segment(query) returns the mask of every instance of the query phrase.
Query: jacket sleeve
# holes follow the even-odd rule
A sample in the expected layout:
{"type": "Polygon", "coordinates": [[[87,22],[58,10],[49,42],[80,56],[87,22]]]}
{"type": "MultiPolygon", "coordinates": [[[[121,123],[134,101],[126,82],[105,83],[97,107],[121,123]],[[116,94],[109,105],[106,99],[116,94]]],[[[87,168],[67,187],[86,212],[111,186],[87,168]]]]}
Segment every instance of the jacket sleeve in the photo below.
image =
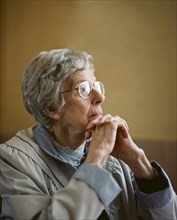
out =
{"type": "Polygon", "coordinates": [[[153,162],[153,166],[156,170],[160,178],[158,179],[164,179],[166,183],[166,187],[165,188],[160,186],[160,181],[157,187],[157,188],[161,189],[151,193],[146,193],[141,191],[136,181],[134,183],[135,190],[138,200],[138,205],[139,215],[144,219],[150,219],[157,220],[161,219],[170,220],[176,220],[177,218],[177,197],[175,192],[174,191],[170,181],[167,175],[161,167],[155,162],[153,162]]]}
{"type": "Polygon", "coordinates": [[[67,187],[54,194],[53,196],[49,196],[44,194],[38,195],[4,195],[2,202],[3,207],[2,212],[2,219],[36,219],[40,220],[49,219],[94,219],[98,217],[104,208],[103,204],[100,201],[96,193],[83,182],[75,179],[72,179],[67,187]]]}
{"type": "Polygon", "coordinates": [[[42,173],[36,166],[34,162],[28,158],[22,153],[13,150],[8,152],[9,160],[6,153],[5,155],[1,150],[0,171],[0,189],[2,200],[2,219],[36,219],[40,220],[49,219],[97,219],[103,210],[104,206],[108,205],[117,195],[120,190],[115,188],[117,184],[113,179],[110,179],[109,173],[95,166],[92,166],[88,164],[84,164],[78,169],[65,188],[63,188],[57,191],[52,195],[48,193],[45,184],[45,178],[42,178],[42,173]],[[102,178],[101,185],[103,190],[99,191],[100,187],[98,185],[100,178],[102,178]],[[96,180],[91,182],[91,178],[86,178],[92,174],[96,180]],[[106,191],[107,184],[110,184],[110,191],[106,191]],[[16,162],[12,159],[15,153],[16,162]],[[28,169],[28,174],[26,173],[26,169],[28,169]],[[37,175],[40,178],[37,180],[37,175]]]}

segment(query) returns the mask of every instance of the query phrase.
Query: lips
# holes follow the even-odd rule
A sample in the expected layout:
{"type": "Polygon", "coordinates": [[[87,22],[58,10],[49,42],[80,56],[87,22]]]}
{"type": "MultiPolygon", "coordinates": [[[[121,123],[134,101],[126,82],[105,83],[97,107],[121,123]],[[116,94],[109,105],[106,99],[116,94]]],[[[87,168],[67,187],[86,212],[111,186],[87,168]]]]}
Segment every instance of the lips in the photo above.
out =
{"type": "Polygon", "coordinates": [[[100,112],[94,112],[96,113],[92,113],[89,117],[89,119],[92,119],[93,121],[93,119],[98,117],[102,115],[102,113],[100,112]]]}

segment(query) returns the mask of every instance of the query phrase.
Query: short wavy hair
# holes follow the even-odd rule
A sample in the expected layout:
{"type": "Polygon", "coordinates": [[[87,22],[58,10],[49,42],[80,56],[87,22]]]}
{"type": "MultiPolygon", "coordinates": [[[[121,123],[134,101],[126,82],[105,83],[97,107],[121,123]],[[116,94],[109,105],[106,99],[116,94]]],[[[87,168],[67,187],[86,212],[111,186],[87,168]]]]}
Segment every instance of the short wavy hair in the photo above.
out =
{"type": "Polygon", "coordinates": [[[36,121],[42,124],[47,128],[51,128],[55,121],[50,117],[49,112],[57,112],[62,106],[64,102],[62,94],[60,93],[62,88],[63,83],[70,75],[74,73],[78,70],[82,70],[89,69],[93,72],[95,71],[93,63],[93,59],[91,55],[90,55],[84,51],[80,51],[67,49],[54,49],[49,51],[42,51],[29,62],[24,73],[22,84],[22,91],[25,107],[28,112],[34,117],[36,121]]]}

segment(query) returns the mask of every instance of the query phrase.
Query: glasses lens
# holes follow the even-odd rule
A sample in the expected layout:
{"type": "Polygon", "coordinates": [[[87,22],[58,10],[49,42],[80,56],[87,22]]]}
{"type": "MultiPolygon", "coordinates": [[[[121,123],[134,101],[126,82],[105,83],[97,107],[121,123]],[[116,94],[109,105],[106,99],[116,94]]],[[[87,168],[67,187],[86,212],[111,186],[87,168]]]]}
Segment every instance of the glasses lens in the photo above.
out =
{"type": "Polygon", "coordinates": [[[97,81],[95,83],[91,84],[87,81],[85,81],[81,83],[78,88],[79,93],[81,97],[85,99],[90,97],[91,93],[92,87],[100,93],[100,94],[105,95],[105,90],[103,84],[101,82],[97,81]]]}
{"type": "Polygon", "coordinates": [[[84,98],[88,98],[89,97],[91,93],[91,89],[90,85],[88,81],[84,81],[86,82],[83,82],[80,84],[78,89],[80,96],[84,98]]]}
{"type": "Polygon", "coordinates": [[[105,95],[105,91],[104,87],[102,83],[98,81],[97,80],[94,84],[94,88],[100,93],[103,95],[105,95]]]}

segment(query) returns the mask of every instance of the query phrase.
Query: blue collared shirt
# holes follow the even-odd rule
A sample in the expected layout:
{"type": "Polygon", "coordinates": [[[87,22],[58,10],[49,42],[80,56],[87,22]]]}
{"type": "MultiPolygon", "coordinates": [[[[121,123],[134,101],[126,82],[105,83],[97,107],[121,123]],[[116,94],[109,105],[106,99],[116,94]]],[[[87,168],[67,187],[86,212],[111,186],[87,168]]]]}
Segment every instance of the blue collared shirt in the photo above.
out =
{"type": "Polygon", "coordinates": [[[86,153],[86,141],[80,146],[75,150],[73,150],[68,147],[63,147],[58,144],[50,135],[47,130],[43,125],[39,124],[34,130],[34,134],[37,141],[41,148],[42,147],[45,151],[49,151],[48,152],[62,161],[69,164],[75,168],[77,169],[81,164],[82,163],[86,153]]]}

